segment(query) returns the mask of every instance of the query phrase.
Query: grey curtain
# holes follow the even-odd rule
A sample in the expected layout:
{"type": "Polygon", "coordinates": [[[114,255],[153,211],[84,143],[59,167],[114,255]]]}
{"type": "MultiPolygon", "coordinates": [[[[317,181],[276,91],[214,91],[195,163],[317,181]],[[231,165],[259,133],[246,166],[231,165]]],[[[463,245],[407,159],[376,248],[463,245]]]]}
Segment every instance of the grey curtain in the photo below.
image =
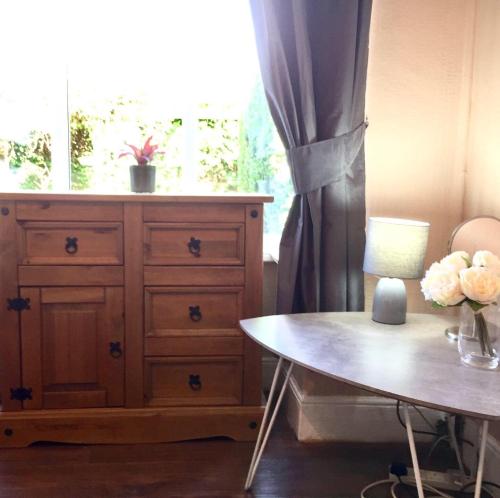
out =
{"type": "Polygon", "coordinates": [[[278,275],[277,313],[363,310],[364,300],[362,264],[365,240],[365,180],[364,165],[365,97],[371,0],[250,0],[263,83],[272,116],[285,147],[296,194],[281,238],[278,275]]]}

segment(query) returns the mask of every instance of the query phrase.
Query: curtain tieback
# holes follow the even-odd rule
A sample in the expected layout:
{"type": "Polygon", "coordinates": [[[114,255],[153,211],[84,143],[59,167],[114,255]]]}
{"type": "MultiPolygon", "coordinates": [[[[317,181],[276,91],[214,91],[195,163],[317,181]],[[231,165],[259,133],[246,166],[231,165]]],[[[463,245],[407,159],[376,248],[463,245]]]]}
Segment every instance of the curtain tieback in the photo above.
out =
{"type": "Polygon", "coordinates": [[[354,129],[340,136],[287,150],[287,156],[291,171],[292,180],[296,194],[304,194],[318,189],[351,174],[352,165],[362,147],[367,123],[363,122],[354,129]]]}

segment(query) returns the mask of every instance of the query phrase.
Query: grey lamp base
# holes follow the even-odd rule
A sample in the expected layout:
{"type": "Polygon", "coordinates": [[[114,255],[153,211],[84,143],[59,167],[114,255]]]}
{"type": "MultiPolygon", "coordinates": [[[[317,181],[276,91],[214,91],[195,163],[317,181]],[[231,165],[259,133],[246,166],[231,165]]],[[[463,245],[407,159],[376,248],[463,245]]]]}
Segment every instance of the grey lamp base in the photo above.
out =
{"type": "Polygon", "coordinates": [[[401,279],[384,277],[380,279],[376,287],[374,296],[372,312],[372,319],[377,322],[387,324],[397,325],[405,323],[406,317],[407,298],[405,284],[401,279]]]}

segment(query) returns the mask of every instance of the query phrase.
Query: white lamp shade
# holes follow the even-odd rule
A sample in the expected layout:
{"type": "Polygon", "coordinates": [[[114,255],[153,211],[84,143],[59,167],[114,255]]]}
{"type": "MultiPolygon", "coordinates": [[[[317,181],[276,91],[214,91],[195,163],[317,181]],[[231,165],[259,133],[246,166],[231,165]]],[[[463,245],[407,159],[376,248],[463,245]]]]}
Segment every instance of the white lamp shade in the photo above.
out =
{"type": "Polygon", "coordinates": [[[423,268],[428,239],[429,223],[420,221],[390,218],[370,217],[368,221],[363,271],[383,277],[414,279],[420,278],[423,274],[423,268]]]}

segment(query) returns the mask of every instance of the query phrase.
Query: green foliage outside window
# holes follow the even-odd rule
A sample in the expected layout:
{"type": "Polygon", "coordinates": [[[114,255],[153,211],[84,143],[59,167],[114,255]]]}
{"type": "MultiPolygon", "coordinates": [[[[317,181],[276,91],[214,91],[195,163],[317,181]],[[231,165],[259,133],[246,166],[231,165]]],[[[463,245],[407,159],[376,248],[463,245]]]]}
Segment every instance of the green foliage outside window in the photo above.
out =
{"type": "MultiPolygon", "coordinates": [[[[140,140],[152,134],[166,155],[156,157],[158,192],[179,192],[181,188],[183,154],[182,118],[164,117],[160,111],[154,112],[138,97],[120,96],[114,99],[94,101],[78,100],[77,94],[74,100],[75,106],[70,115],[71,186],[72,190],[90,190],[127,191],[129,187],[128,164],[124,159],[118,160],[118,155],[123,148],[125,140],[133,140],[132,134],[140,134],[140,140]]],[[[262,84],[257,84],[248,106],[240,119],[228,117],[220,118],[203,117],[198,119],[197,138],[198,179],[189,180],[193,184],[197,181],[208,185],[208,189],[217,192],[259,192],[274,195],[275,203],[266,206],[265,232],[280,232],[292,197],[292,192],[285,155],[276,133],[268,109],[262,84]]],[[[4,155],[11,170],[22,172],[21,189],[49,190],[52,165],[50,133],[32,129],[24,143],[11,141],[0,143],[0,162],[4,155]]],[[[203,107],[203,114],[210,116],[210,111],[208,105],[203,107]]]]}
{"type": "Polygon", "coordinates": [[[236,191],[238,186],[239,169],[238,150],[238,132],[239,124],[237,119],[211,119],[203,118],[198,120],[198,130],[200,146],[199,148],[200,160],[200,171],[199,178],[201,182],[211,184],[214,191],[221,191],[225,192],[236,191]]]}
{"type": "MultiPolygon", "coordinates": [[[[7,157],[11,169],[16,171],[23,170],[24,178],[21,184],[21,189],[42,190],[50,189],[50,174],[52,167],[52,158],[51,151],[52,141],[50,133],[37,130],[33,130],[29,133],[28,140],[24,143],[8,140],[7,157]]],[[[90,135],[91,131],[88,117],[78,112],[71,115],[71,164],[72,186],[73,190],[82,190],[88,187],[88,172],[86,166],[81,162],[81,158],[92,150],[92,141],[90,135]]]]}
{"type": "Polygon", "coordinates": [[[293,188],[290,181],[289,172],[284,151],[276,133],[269,111],[262,84],[257,84],[246,112],[240,124],[240,130],[239,139],[240,149],[238,175],[238,190],[246,192],[256,192],[273,195],[275,201],[270,204],[265,204],[264,233],[281,233],[293,195],[293,188]]]}
{"type": "Polygon", "coordinates": [[[270,117],[262,85],[258,84],[255,88],[248,107],[240,123],[239,144],[240,148],[238,178],[238,186],[240,191],[251,192],[258,191],[259,182],[273,176],[274,172],[271,161],[276,149],[273,142],[274,136],[274,126],[270,117]]]}
{"type": "Polygon", "coordinates": [[[72,113],[70,117],[70,125],[71,147],[70,151],[71,157],[71,188],[74,190],[84,190],[89,187],[90,179],[90,170],[89,165],[84,162],[85,156],[91,153],[93,149],[92,132],[92,127],[88,116],[81,112],[77,111],[72,113]]]}
{"type": "Polygon", "coordinates": [[[24,143],[19,143],[15,141],[7,141],[7,157],[10,167],[15,171],[23,170],[24,178],[20,188],[27,189],[44,189],[50,187],[51,153],[51,138],[49,133],[37,130],[32,130],[28,136],[28,140],[24,143]]]}

